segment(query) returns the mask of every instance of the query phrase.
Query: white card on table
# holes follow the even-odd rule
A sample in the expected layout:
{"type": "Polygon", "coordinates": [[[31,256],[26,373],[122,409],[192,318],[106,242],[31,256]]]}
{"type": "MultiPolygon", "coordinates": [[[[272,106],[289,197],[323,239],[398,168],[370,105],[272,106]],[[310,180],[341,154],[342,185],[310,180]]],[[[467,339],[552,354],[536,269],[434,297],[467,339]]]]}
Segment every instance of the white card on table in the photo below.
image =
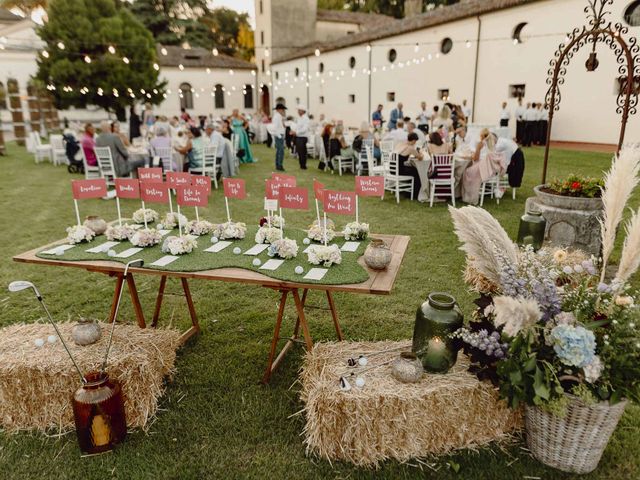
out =
{"type": "Polygon", "coordinates": [[[264,210],[270,211],[274,211],[277,210],[278,206],[278,200],[276,199],[271,199],[265,198],[264,201],[264,210]]]}
{"type": "Polygon", "coordinates": [[[259,269],[264,270],[275,270],[281,266],[284,262],[284,260],[278,259],[270,259],[262,265],[259,269]]]}
{"type": "Polygon", "coordinates": [[[269,244],[256,244],[248,250],[244,252],[244,255],[258,255],[269,247],[269,244]]]}
{"type": "Polygon", "coordinates": [[[172,230],[162,229],[157,231],[159,232],[161,236],[164,236],[170,233],[171,231],[172,230]]]}
{"type": "Polygon", "coordinates": [[[206,252],[216,253],[231,245],[232,242],[228,241],[219,241],[211,246],[204,250],[206,252]]]}
{"type": "Polygon", "coordinates": [[[360,242],[350,241],[346,241],[341,248],[342,251],[351,252],[356,252],[360,244],[360,242]]]}
{"type": "Polygon", "coordinates": [[[102,244],[87,250],[86,251],[86,252],[91,253],[101,253],[106,252],[113,247],[119,245],[119,242],[115,241],[109,241],[102,244]]]}
{"type": "Polygon", "coordinates": [[[127,258],[132,256],[138,253],[144,249],[135,247],[134,248],[130,248],[125,250],[124,251],[117,254],[116,253],[116,257],[121,258],[127,258]]]}
{"type": "Polygon", "coordinates": [[[150,265],[155,266],[165,266],[173,262],[179,258],[178,256],[168,255],[166,255],[157,260],[150,264],[150,265]]]}
{"type": "Polygon", "coordinates": [[[328,271],[328,269],[322,268],[311,268],[308,272],[303,278],[309,280],[320,280],[325,276],[328,271]]]}
{"type": "Polygon", "coordinates": [[[59,245],[49,250],[40,253],[52,255],[56,254],[56,251],[60,250],[61,251],[65,251],[74,247],[76,245],[64,244],[63,245],[59,245]]]}

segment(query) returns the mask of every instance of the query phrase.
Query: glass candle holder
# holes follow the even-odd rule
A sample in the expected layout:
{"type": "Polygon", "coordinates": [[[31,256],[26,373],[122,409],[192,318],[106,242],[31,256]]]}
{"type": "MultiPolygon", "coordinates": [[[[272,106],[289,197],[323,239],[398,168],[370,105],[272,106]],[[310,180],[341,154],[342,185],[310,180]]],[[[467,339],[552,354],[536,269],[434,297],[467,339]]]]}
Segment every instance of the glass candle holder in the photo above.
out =
{"type": "Polygon", "coordinates": [[[520,221],[517,239],[517,243],[522,246],[531,245],[535,251],[539,250],[543,245],[546,227],[546,221],[541,212],[537,210],[530,210],[523,215],[520,221]]]}

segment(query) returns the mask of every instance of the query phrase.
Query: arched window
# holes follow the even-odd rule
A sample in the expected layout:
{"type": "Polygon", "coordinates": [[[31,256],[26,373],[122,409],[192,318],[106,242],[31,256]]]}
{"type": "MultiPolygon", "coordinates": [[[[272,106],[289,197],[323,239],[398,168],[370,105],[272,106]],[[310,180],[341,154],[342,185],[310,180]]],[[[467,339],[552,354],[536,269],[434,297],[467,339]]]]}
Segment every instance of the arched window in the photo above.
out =
{"type": "Polygon", "coordinates": [[[179,88],[180,92],[180,108],[193,109],[193,89],[189,83],[182,83],[179,88]]]}
{"type": "Polygon", "coordinates": [[[390,63],[392,63],[396,60],[397,56],[397,51],[393,48],[388,51],[388,59],[390,63]]]}
{"type": "Polygon", "coordinates": [[[512,35],[512,39],[514,44],[518,44],[523,43],[522,34],[523,29],[524,29],[527,24],[527,22],[521,22],[515,27],[513,32],[512,35]]]}
{"type": "Polygon", "coordinates": [[[638,0],[631,2],[624,11],[624,19],[627,24],[633,27],[640,26],[640,0],[638,0]]]}
{"type": "Polygon", "coordinates": [[[453,41],[448,37],[447,37],[442,40],[440,48],[441,53],[445,55],[449,53],[452,49],[453,47],[453,41]]]}
{"type": "Polygon", "coordinates": [[[223,87],[221,84],[216,84],[214,88],[214,108],[219,109],[224,109],[225,107],[225,103],[223,87]]]}
{"type": "Polygon", "coordinates": [[[349,67],[353,69],[356,65],[356,60],[353,56],[349,58],[349,67]]]}
{"type": "Polygon", "coordinates": [[[246,84],[243,92],[244,100],[244,108],[247,109],[253,109],[254,105],[253,98],[253,89],[252,85],[248,84],[246,84]]]}
{"type": "Polygon", "coordinates": [[[0,109],[7,109],[7,93],[3,82],[0,82],[0,109]]]}

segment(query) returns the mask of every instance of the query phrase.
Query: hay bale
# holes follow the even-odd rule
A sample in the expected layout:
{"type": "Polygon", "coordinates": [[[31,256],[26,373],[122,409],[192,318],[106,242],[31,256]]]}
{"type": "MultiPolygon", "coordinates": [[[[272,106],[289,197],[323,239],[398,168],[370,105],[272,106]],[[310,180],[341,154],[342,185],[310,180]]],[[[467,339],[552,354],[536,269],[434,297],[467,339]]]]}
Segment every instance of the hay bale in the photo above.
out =
{"type": "MultiPolygon", "coordinates": [[[[0,426],[7,431],[31,430],[48,431],[52,429],[62,432],[75,429],[71,401],[72,395],[80,385],[80,379],[60,340],[52,344],[47,342],[47,337],[56,333],[50,324],[19,324],[0,329],[0,426]],[[33,343],[36,338],[45,339],[45,345],[39,348],[33,343]]],[[[126,415],[128,427],[146,428],[157,412],[157,401],[164,391],[163,377],[173,374],[179,335],[177,330],[163,329],[141,329],[136,326],[123,324],[116,326],[107,371],[111,377],[119,380],[124,394],[126,415]]],[[[61,323],[57,325],[83,373],[101,368],[108,339],[109,324],[100,323],[103,335],[99,341],[90,346],[78,346],[71,339],[72,323],[61,323]]]]}
{"type": "MultiPolygon", "coordinates": [[[[302,398],[305,403],[306,423],[304,432],[307,451],[329,460],[347,460],[359,466],[376,466],[387,458],[402,461],[435,454],[444,454],[455,449],[473,448],[495,441],[509,438],[511,433],[522,427],[521,413],[512,411],[501,399],[491,384],[478,381],[476,377],[468,372],[468,359],[461,354],[453,369],[447,375],[427,375],[417,384],[403,384],[391,377],[391,366],[387,365],[364,373],[366,384],[362,389],[355,387],[345,392],[339,389],[339,377],[355,369],[346,366],[346,360],[364,353],[379,352],[403,346],[410,351],[410,342],[355,342],[319,343],[307,354],[301,375],[302,385],[302,398]]],[[[379,365],[398,356],[400,351],[378,354],[369,360],[369,365],[379,365]]]]}

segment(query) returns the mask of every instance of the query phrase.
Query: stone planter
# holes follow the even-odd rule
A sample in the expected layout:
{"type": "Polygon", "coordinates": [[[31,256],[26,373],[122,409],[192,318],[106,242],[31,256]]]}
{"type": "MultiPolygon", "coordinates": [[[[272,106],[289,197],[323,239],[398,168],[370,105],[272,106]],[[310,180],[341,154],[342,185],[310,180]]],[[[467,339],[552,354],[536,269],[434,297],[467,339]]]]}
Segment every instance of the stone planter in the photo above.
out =
{"type": "Polygon", "coordinates": [[[556,195],[542,191],[542,185],[533,188],[536,196],[528,198],[526,202],[527,212],[532,208],[540,210],[547,223],[544,239],[554,245],[573,248],[578,248],[590,254],[599,255],[601,247],[600,228],[599,219],[601,218],[603,205],[601,198],[585,198],[556,195]]]}

